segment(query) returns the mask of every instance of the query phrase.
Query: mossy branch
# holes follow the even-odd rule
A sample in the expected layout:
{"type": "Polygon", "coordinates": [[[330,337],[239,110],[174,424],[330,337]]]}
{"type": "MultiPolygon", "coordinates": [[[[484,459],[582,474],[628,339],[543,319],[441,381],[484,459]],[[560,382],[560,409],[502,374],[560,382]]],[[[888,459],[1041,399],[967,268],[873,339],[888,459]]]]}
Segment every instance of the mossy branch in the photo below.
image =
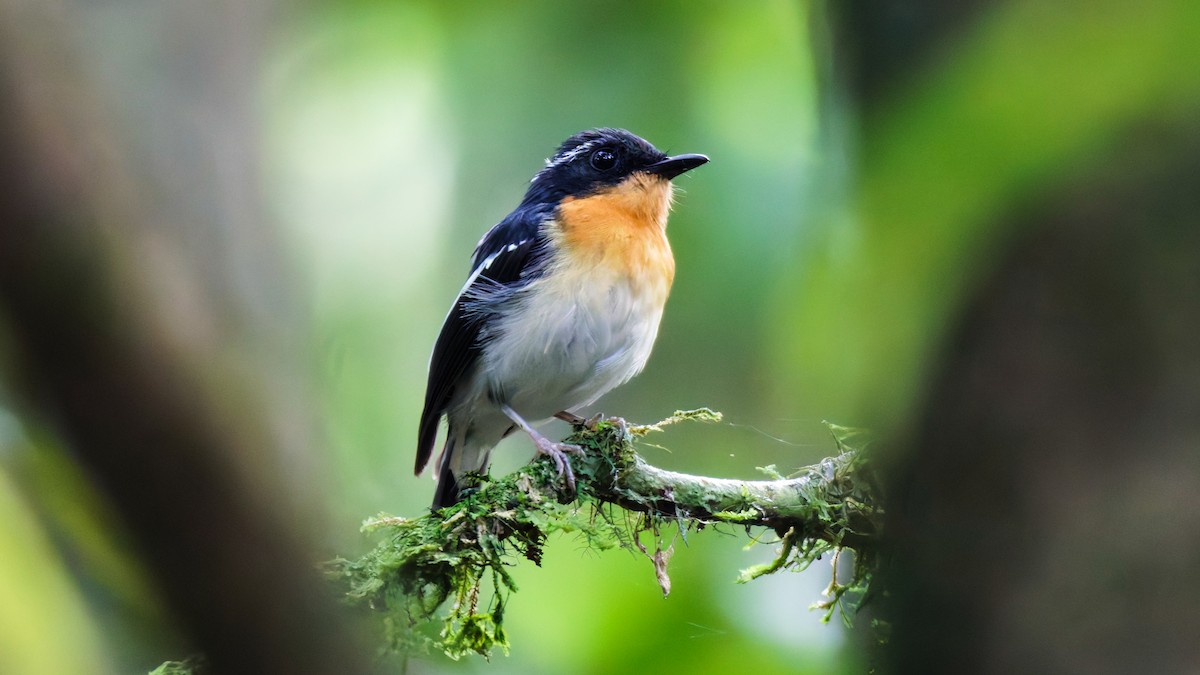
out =
{"type": "MultiPolygon", "coordinates": [[[[798,539],[818,539],[837,546],[860,548],[869,546],[876,536],[880,518],[866,485],[861,485],[861,455],[845,447],[837,433],[851,430],[831,426],[841,453],[799,471],[795,477],[775,480],[745,480],[713,478],[669,471],[649,465],[633,450],[632,437],[660,430],[662,424],[622,429],[620,425],[602,422],[596,429],[577,428],[567,442],[578,444],[587,451],[572,462],[577,473],[588,478],[580,480],[579,492],[584,497],[669,519],[706,523],[723,522],[739,525],[767,527],[782,535],[793,529],[798,539]],[[866,501],[855,499],[856,493],[866,501]]],[[[687,419],[719,421],[719,413],[704,409],[677,413],[665,422],[687,419]]],[[[541,486],[563,498],[569,498],[558,480],[541,486]]]]}
{"type": "Polygon", "coordinates": [[[779,535],[780,552],[772,562],[741,571],[740,583],[784,569],[803,569],[827,552],[856,551],[850,583],[837,584],[836,571],[825,601],[816,604],[829,618],[847,594],[867,591],[882,517],[863,456],[845,443],[853,431],[829,424],[840,454],[804,469],[790,479],[743,481],[695,476],[658,469],[645,463],[633,449],[633,439],[682,420],[720,420],[720,415],[706,409],[679,413],[656,425],[627,427],[610,421],[577,426],[567,441],[584,449],[571,457],[579,492],[570,493],[549,459],[542,456],[516,472],[496,480],[480,480],[477,488],[458,504],[415,519],[381,516],[366,522],[363,529],[388,535],[370,552],[356,560],[338,559],[329,565],[330,574],[347,584],[349,599],[385,612],[385,629],[390,650],[403,653],[437,649],[456,659],[472,651],[488,657],[496,647],[508,651],[502,616],[515,586],[508,570],[516,554],[539,564],[547,535],[557,531],[581,534],[594,549],[618,547],[639,550],[651,559],[664,594],[671,588],[666,566],[673,549],[663,547],[662,529],[672,524],[695,530],[716,523],[769,528],[779,535]],[[640,518],[617,518],[612,505],[641,514],[640,518]],[[647,531],[653,536],[653,554],[640,539],[647,531]],[[441,625],[435,637],[429,630],[441,625]]]}

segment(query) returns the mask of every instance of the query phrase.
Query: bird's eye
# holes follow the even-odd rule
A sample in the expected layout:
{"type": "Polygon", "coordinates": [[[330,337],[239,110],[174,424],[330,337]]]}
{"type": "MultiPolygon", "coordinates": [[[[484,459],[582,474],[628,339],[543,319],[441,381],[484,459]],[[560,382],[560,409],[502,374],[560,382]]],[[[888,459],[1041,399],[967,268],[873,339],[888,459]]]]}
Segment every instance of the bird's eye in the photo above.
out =
{"type": "Polygon", "coordinates": [[[590,163],[593,168],[599,171],[607,171],[613,168],[617,162],[617,156],[613,151],[606,149],[598,149],[593,152],[590,157],[590,163]]]}

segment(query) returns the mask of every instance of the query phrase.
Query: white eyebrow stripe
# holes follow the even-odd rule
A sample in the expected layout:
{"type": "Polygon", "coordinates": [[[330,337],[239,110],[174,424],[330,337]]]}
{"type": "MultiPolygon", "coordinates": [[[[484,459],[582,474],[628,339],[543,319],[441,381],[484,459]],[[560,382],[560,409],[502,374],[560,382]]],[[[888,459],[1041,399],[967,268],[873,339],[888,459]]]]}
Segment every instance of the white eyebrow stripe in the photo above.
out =
{"type": "Polygon", "coordinates": [[[545,167],[534,175],[530,182],[533,183],[552,169],[568,164],[581,156],[606,143],[606,139],[600,138],[588,142],[569,151],[545,160],[545,167]]]}
{"type": "Polygon", "coordinates": [[[592,140],[553,158],[547,160],[547,168],[560,166],[569,163],[606,142],[606,139],[601,138],[592,140]]]}

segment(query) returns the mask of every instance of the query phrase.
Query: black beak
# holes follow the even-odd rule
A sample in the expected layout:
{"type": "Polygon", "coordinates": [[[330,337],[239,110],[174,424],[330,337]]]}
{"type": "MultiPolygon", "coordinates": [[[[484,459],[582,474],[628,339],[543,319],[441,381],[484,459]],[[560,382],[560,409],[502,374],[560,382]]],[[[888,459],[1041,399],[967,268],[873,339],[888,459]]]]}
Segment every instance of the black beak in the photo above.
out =
{"type": "Polygon", "coordinates": [[[644,171],[670,180],[685,172],[707,163],[710,158],[701,154],[684,154],[667,158],[645,167],[644,171]]]}

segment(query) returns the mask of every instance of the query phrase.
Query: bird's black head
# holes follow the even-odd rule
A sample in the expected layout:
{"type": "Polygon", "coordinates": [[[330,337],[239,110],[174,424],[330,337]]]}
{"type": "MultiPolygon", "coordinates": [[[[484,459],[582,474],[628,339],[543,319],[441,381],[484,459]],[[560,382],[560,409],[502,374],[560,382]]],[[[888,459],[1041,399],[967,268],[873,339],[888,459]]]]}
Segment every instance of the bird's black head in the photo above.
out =
{"type": "Polygon", "coordinates": [[[644,172],[669,180],[708,161],[704,155],[691,154],[668,157],[647,141],[624,129],[601,128],[580,132],[567,139],[534,178],[526,195],[524,202],[555,203],[568,196],[582,197],[618,184],[636,172],[644,172]]]}

